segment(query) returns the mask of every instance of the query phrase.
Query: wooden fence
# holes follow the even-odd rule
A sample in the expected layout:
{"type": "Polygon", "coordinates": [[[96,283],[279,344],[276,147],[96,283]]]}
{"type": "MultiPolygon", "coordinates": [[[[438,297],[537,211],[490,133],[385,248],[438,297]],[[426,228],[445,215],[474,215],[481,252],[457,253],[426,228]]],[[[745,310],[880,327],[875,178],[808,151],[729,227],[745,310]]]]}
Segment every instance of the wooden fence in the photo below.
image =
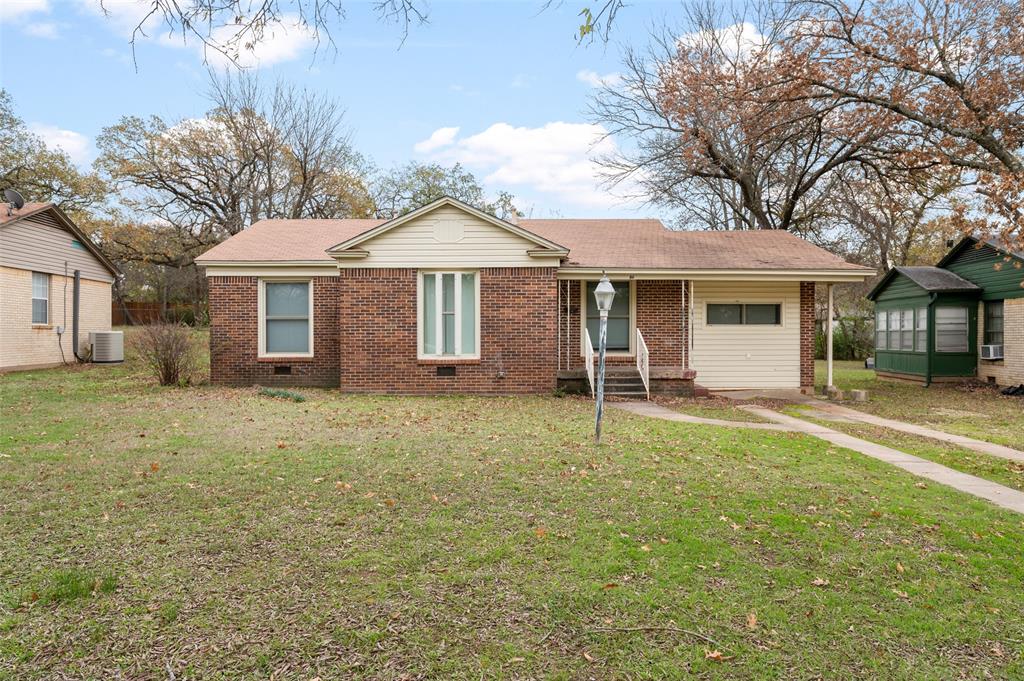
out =
{"type": "Polygon", "coordinates": [[[182,304],[169,304],[164,307],[158,302],[129,301],[124,302],[112,301],[112,325],[117,326],[150,324],[163,321],[174,321],[187,320],[193,317],[191,305],[182,304]]]}

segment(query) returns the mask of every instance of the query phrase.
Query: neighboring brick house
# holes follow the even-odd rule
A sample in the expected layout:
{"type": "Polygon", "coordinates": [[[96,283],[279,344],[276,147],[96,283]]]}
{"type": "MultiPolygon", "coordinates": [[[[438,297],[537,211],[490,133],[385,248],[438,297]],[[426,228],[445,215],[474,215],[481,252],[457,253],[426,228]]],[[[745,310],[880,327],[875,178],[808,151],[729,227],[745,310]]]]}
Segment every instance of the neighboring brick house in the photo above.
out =
{"type": "Polygon", "coordinates": [[[72,316],[73,276],[76,270],[80,272],[79,335],[80,352],[86,349],[90,332],[111,330],[111,289],[118,270],[60,209],[49,203],[27,203],[19,209],[7,204],[0,204],[0,371],[51,366],[74,361],[72,337],[72,316]]]}
{"type": "Polygon", "coordinates": [[[608,322],[608,360],[611,374],[624,385],[643,380],[641,389],[686,394],[696,382],[711,388],[811,388],[813,384],[813,283],[856,282],[873,274],[785,232],[675,232],[655,220],[501,220],[448,197],[393,220],[263,220],[199,257],[208,277],[211,321],[211,377],[214,383],[333,386],[349,392],[514,394],[550,392],[560,385],[588,389],[588,335],[596,345],[598,319],[592,289],[605,271],[618,291],[608,322]]]}
{"type": "Polygon", "coordinates": [[[996,240],[966,236],[934,267],[897,267],[887,272],[868,296],[876,305],[876,369],[880,376],[928,383],[978,378],[1001,386],[1024,384],[1024,253],[1010,250],[996,240]]]}

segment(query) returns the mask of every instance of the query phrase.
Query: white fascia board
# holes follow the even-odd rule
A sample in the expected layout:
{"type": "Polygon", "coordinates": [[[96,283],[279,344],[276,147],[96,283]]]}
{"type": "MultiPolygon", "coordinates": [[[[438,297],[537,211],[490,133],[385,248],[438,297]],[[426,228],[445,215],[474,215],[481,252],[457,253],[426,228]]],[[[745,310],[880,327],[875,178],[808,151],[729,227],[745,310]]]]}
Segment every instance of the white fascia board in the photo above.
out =
{"type": "Polygon", "coordinates": [[[678,279],[716,281],[806,281],[841,283],[848,282],[860,282],[874,275],[874,271],[869,269],[855,270],[688,270],[608,268],[563,268],[559,269],[557,276],[560,280],[580,280],[600,278],[605,273],[610,277],[655,280],[673,280],[678,279]]]}

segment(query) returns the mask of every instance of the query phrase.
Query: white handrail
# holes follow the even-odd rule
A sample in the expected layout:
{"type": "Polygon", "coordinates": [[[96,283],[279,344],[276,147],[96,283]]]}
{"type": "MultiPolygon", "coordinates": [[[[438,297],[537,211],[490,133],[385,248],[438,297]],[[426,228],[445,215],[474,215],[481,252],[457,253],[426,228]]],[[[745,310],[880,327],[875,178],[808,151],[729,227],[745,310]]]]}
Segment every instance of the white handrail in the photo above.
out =
{"type": "Polygon", "coordinates": [[[649,366],[649,352],[645,341],[639,328],[636,331],[636,366],[642,378],[648,400],[650,397],[649,366]]]}
{"type": "Polygon", "coordinates": [[[596,388],[594,371],[594,358],[595,354],[589,331],[589,329],[585,329],[585,363],[587,375],[593,399],[595,395],[596,388]]]}

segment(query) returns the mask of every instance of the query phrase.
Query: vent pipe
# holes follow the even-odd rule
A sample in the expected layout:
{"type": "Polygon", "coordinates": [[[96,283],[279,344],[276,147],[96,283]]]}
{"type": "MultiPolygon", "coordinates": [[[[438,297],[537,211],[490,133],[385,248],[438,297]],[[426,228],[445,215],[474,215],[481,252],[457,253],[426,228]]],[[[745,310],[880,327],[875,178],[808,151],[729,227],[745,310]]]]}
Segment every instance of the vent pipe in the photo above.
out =
{"type": "Polygon", "coordinates": [[[80,297],[80,270],[74,270],[73,298],[72,323],[72,347],[75,358],[80,362],[86,361],[79,355],[79,319],[80,297]]]}

